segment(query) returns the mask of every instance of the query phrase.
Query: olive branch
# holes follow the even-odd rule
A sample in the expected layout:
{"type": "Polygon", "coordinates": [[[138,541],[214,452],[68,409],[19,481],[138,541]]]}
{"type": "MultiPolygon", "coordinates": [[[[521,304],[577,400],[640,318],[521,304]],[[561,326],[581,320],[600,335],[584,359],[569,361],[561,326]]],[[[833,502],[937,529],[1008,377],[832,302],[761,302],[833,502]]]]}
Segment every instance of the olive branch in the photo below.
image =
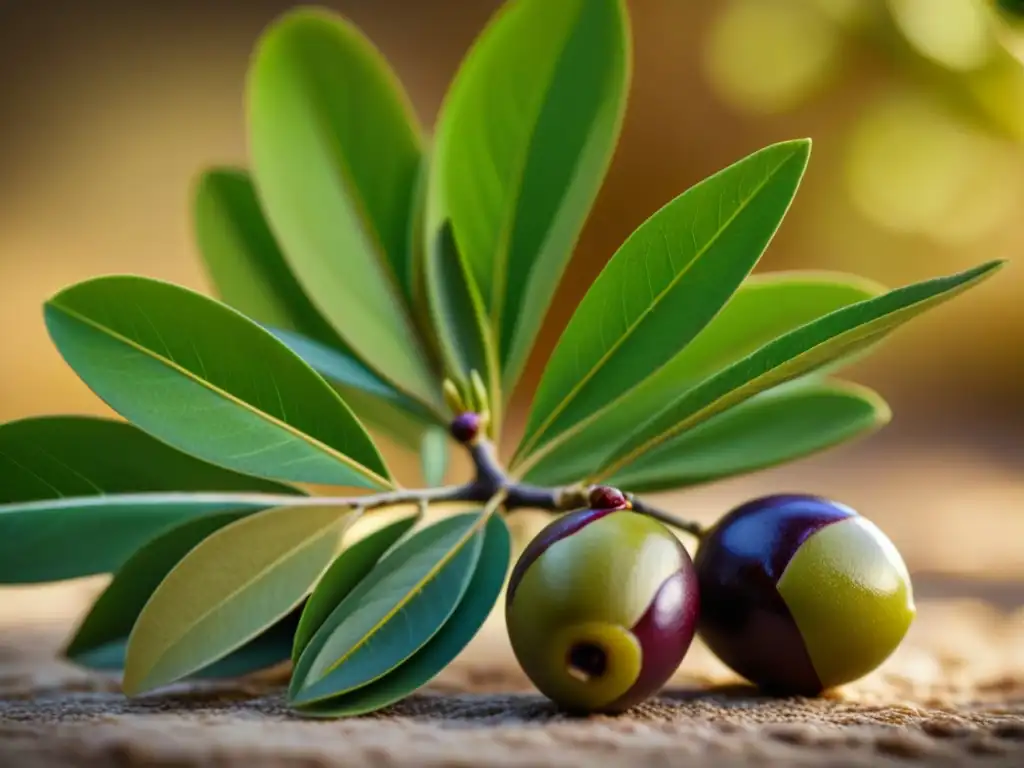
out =
{"type": "Polygon", "coordinates": [[[106,573],[114,576],[78,627],[64,653],[81,666],[123,673],[125,691],[133,695],[185,679],[239,676],[291,661],[290,703],[310,716],[341,716],[380,709],[428,683],[471,641],[500,598],[512,554],[505,514],[526,507],[557,513],[584,507],[597,486],[622,489],[635,510],[699,537],[702,529],[636,495],[689,487],[791,461],[868,433],[889,421],[889,408],[875,392],[832,376],[911,319],[987,279],[1001,261],[891,290],[856,276],[823,272],[753,272],[796,194],[810,156],[809,139],[774,143],[696,183],[655,212],[617,248],[576,309],[543,370],[518,446],[509,458],[498,455],[508,406],[609,165],[620,134],[631,76],[631,30],[623,0],[510,0],[481,33],[459,67],[428,140],[394,71],[356,27],[327,10],[295,9],[268,26],[255,47],[245,90],[248,167],[214,166],[198,176],[191,211],[198,249],[217,298],[148,277],[105,275],[64,288],[43,306],[49,336],[66,362],[121,420],[52,415],[0,425],[0,583],[41,583],[106,573]],[[423,489],[401,489],[367,428],[422,458],[423,489]],[[469,450],[475,473],[464,485],[443,485],[453,443],[469,450]],[[359,532],[376,511],[403,513],[359,532]],[[358,495],[320,494],[324,487],[359,489],[358,495]]]}

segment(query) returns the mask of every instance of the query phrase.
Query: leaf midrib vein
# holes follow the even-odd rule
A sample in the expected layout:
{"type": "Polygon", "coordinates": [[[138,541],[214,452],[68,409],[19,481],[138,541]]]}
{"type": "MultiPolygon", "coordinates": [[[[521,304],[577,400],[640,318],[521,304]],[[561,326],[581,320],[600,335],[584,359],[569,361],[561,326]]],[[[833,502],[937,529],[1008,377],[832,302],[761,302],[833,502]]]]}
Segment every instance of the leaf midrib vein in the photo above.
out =
{"type": "MultiPolygon", "coordinates": [[[[189,623],[186,629],[180,633],[179,642],[186,637],[208,618],[243,592],[251,588],[284,562],[302,551],[311,547],[330,532],[331,528],[337,527],[352,513],[344,512],[331,522],[320,527],[316,532],[309,535],[267,564],[251,577],[240,584],[233,590],[189,623]]],[[[172,642],[165,645],[155,657],[149,668],[151,674],[178,643],[172,642]]],[[[228,529],[230,525],[218,530],[205,540],[207,541],[228,529]]],[[[251,521],[257,518],[251,517],[246,521],[251,521]]],[[[142,679],[148,679],[148,675],[142,679]]]]}
{"type": "Polygon", "coordinates": [[[132,339],[61,304],[51,300],[50,306],[72,318],[114,339],[177,372],[189,380],[201,386],[293,436],[322,452],[383,488],[395,487],[392,483],[368,468],[316,438],[264,411],[259,409],[220,387],[195,375],[192,371],[158,354],[132,339]]]}
{"type": "MultiPolygon", "coordinates": [[[[709,251],[733,222],[749,205],[778,173],[797,153],[794,151],[789,153],[741,203],[723,226],[718,227],[715,233],[680,272],[675,275],[669,283],[648,306],[643,310],[626,330],[599,359],[595,365],[579,380],[539,427],[530,440],[524,447],[522,454],[526,458],[554,421],[578,395],[583,388],[604,366],[615,353],[631,336],[636,329],[656,308],[667,294],[671,292],[684,277],[709,251]]],[[[635,389],[635,384],[603,407],[602,410],[635,389]]],[[[523,463],[519,460],[515,465],[523,463]]]]}
{"type": "Polygon", "coordinates": [[[395,605],[393,609],[386,614],[356,643],[344,654],[325,670],[316,682],[320,682],[346,661],[375,635],[424,588],[425,584],[435,578],[439,571],[447,565],[472,537],[479,533],[503,500],[505,493],[501,492],[490,500],[478,518],[444,555],[406,594],[404,599],[395,605]]]}

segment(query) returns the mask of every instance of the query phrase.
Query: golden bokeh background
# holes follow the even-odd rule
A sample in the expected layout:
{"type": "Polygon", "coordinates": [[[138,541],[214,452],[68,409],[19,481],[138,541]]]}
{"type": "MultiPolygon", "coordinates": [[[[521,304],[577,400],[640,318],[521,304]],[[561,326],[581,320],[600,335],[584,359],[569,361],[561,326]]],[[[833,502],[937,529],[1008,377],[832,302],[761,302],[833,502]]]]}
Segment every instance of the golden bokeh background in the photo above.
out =
{"type": "MultiPolygon", "coordinates": [[[[852,271],[893,286],[959,270],[991,258],[1008,257],[1011,265],[986,284],[911,324],[846,375],[878,389],[894,405],[895,420],[881,435],[797,465],[688,495],[681,505],[708,516],[753,492],[797,485],[842,496],[884,525],[917,570],[1024,577],[1024,267],[1017,257],[1024,247],[1024,66],[1017,57],[1024,49],[1009,26],[996,24],[985,0],[631,0],[635,48],[634,76],[625,127],[609,176],[551,312],[510,417],[520,424],[543,363],[589,282],[627,235],[660,205],[707,175],[770,142],[807,135],[815,142],[802,193],[758,269],[812,268],[852,271]]],[[[48,344],[40,304],[63,285],[102,273],[139,273],[207,289],[190,233],[189,192],[198,169],[213,163],[245,163],[242,87],[249,53],[262,27],[293,4],[279,0],[89,0],[0,0],[0,421],[53,412],[108,413],[48,344]]],[[[319,4],[341,11],[358,24],[393,62],[425,124],[432,121],[461,56],[498,3],[490,0],[335,0],[319,4]]],[[[394,455],[400,475],[416,470],[413,457],[394,455]]]]}

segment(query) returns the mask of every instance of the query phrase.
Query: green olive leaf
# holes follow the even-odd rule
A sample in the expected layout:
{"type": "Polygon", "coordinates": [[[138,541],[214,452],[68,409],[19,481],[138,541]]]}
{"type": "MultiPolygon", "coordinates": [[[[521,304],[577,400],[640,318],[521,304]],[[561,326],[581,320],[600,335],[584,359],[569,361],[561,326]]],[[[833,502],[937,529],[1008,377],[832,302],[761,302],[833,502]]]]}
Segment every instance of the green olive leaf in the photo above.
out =
{"type": "Polygon", "coordinates": [[[339,16],[322,10],[301,8],[284,14],[263,33],[252,60],[247,85],[248,126],[251,172],[265,214],[289,265],[311,301],[357,355],[395,386],[424,403],[441,408],[440,387],[412,320],[409,259],[414,195],[422,154],[420,132],[408,99],[386,61],[358,29],[339,16]]]}
{"type": "Polygon", "coordinates": [[[889,421],[891,413],[884,401],[870,389],[844,382],[799,380],[762,393],[741,404],[723,412],[670,440],[621,469],[607,481],[612,485],[632,492],[654,492],[696,485],[771,467],[807,456],[877,429],[889,421]]]}
{"type": "Polygon", "coordinates": [[[380,559],[418,520],[418,515],[412,515],[393,522],[347,547],[328,568],[307,601],[294,636],[292,651],[293,662],[297,664],[301,655],[315,634],[328,618],[335,608],[370,572],[380,559]]]}
{"type": "Polygon", "coordinates": [[[196,187],[193,214],[197,243],[209,276],[220,299],[262,325],[323,376],[336,385],[346,402],[360,418],[374,426],[381,426],[375,418],[380,409],[401,408],[420,420],[437,421],[427,408],[399,391],[363,364],[314,307],[293,275],[265,220],[250,178],[244,170],[230,168],[212,168],[202,173],[196,187]],[[365,398],[347,396],[354,389],[374,396],[367,408],[359,408],[353,400],[365,398]]]}
{"type": "Polygon", "coordinates": [[[347,508],[309,506],[267,510],[228,524],[205,538],[171,569],[145,604],[131,632],[128,643],[123,685],[126,695],[135,695],[175,682],[223,658],[255,638],[298,607],[339,552],[344,532],[357,515],[347,508]]]}
{"type": "Polygon", "coordinates": [[[570,484],[587,476],[603,463],[615,457],[611,454],[622,437],[663,407],[674,401],[681,393],[780,335],[838,309],[883,293],[884,287],[850,275],[826,272],[784,271],[751,275],[747,278],[722,309],[691,342],[662,367],[610,406],[582,420],[534,454],[518,468],[524,479],[534,484],[555,485],[570,484]]]}
{"type": "Polygon", "coordinates": [[[68,416],[29,418],[0,425],[0,583],[33,583],[55,581],[116,571],[135,550],[162,531],[188,519],[224,509],[255,511],[280,502],[281,495],[303,495],[289,486],[241,474],[200,461],[159,442],[132,425],[103,418],[68,416]]]}
{"type": "MultiPolygon", "coordinates": [[[[244,513],[228,512],[211,514],[201,518],[189,520],[163,533],[138,550],[117,572],[109,585],[94,603],[65,650],[64,655],[82,666],[102,670],[123,670],[129,634],[146,602],[173,567],[205,538],[226,525],[241,518],[244,513]]],[[[298,624],[298,613],[294,611],[290,615],[224,658],[194,673],[191,677],[238,677],[273,666],[288,659],[292,636],[298,624]]]]}
{"type": "Polygon", "coordinates": [[[358,362],[339,336],[323,318],[306,295],[291,271],[265,219],[249,174],[239,168],[218,167],[205,170],[199,177],[195,187],[192,212],[196,243],[208,276],[219,298],[225,303],[262,325],[294,332],[341,351],[351,360],[350,367],[361,369],[354,374],[380,380],[358,362]]]}
{"type": "Polygon", "coordinates": [[[300,714],[315,717],[336,717],[357,715],[376,711],[398,701],[427,684],[456,658],[477,634],[493,610],[504,586],[511,558],[511,534],[502,516],[494,515],[487,522],[479,561],[464,596],[451,616],[434,636],[415,654],[383,677],[348,694],[299,707],[300,714]]]}
{"type": "Polygon", "coordinates": [[[625,241],[585,295],[561,337],[543,373],[512,468],[516,470],[526,457],[580,422],[613,403],[674,358],[712,320],[757,263],[787,211],[805,170],[811,146],[808,139],[771,145],[730,166],[687,190],[653,215],[625,241]]]}
{"type": "Polygon", "coordinates": [[[604,178],[621,129],[631,69],[631,54],[627,12],[621,0],[517,0],[500,9],[477,39],[459,69],[442,106],[436,130],[428,219],[428,238],[435,238],[443,222],[452,221],[455,240],[499,340],[504,390],[510,391],[520,374],[580,232],[604,178]]]}
{"type": "Polygon", "coordinates": [[[596,479],[611,476],[675,436],[684,432],[767,389],[815,371],[843,356],[876,342],[918,315],[952,298],[986,279],[1002,266],[1002,261],[992,261],[963,272],[910,285],[838,310],[786,333],[681,394],[679,398],[627,435],[610,454],[617,458],[598,469],[596,479]]]}
{"type": "Polygon", "coordinates": [[[424,484],[428,487],[437,487],[443,484],[448,469],[450,442],[448,431],[440,427],[436,427],[424,432],[420,450],[421,468],[424,484]]]}
{"type": "Polygon", "coordinates": [[[425,528],[391,551],[336,608],[310,642],[296,666],[288,698],[294,705],[303,705],[352,691],[375,681],[407,660],[430,640],[450,618],[467,588],[479,558],[482,544],[482,531],[496,504],[481,512],[455,515],[425,528]]]}
{"type": "Polygon", "coordinates": [[[433,236],[425,245],[425,289],[434,330],[449,376],[466,386],[474,369],[485,376],[490,400],[491,422],[494,427],[500,426],[501,400],[500,371],[491,329],[487,321],[479,292],[457,250],[450,222],[432,223],[428,221],[426,232],[433,236]]]}
{"type": "Polygon", "coordinates": [[[275,337],[233,309],[190,290],[155,280],[130,276],[111,276],[93,279],[65,289],[46,302],[45,319],[50,335],[63,357],[89,387],[117,412],[161,441],[207,461],[248,474],[300,482],[390,488],[390,474],[372,440],[346,404],[325,381],[275,337]]]}

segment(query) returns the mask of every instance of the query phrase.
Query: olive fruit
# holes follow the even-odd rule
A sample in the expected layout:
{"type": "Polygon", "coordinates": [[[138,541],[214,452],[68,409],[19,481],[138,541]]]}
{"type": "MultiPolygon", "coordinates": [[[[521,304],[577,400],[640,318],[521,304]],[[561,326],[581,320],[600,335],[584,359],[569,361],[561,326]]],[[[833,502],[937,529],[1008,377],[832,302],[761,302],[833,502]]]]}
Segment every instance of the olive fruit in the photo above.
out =
{"type": "Polygon", "coordinates": [[[519,663],[541,693],[568,711],[618,713],[656,693],[677,669],[691,643],[695,631],[699,606],[695,573],[690,557],[677,538],[662,523],[632,511],[621,493],[590,497],[620,502],[618,507],[582,509],[565,515],[545,527],[525,549],[512,572],[507,590],[506,617],[511,644],[519,663]]]}
{"type": "Polygon", "coordinates": [[[703,537],[694,560],[703,604],[698,633],[709,648],[732,670],[767,691],[782,694],[812,695],[859,678],[878,667],[902,642],[916,611],[908,571],[894,544],[873,524],[843,504],[809,495],[775,495],[749,501],[723,516],[703,537]]]}

